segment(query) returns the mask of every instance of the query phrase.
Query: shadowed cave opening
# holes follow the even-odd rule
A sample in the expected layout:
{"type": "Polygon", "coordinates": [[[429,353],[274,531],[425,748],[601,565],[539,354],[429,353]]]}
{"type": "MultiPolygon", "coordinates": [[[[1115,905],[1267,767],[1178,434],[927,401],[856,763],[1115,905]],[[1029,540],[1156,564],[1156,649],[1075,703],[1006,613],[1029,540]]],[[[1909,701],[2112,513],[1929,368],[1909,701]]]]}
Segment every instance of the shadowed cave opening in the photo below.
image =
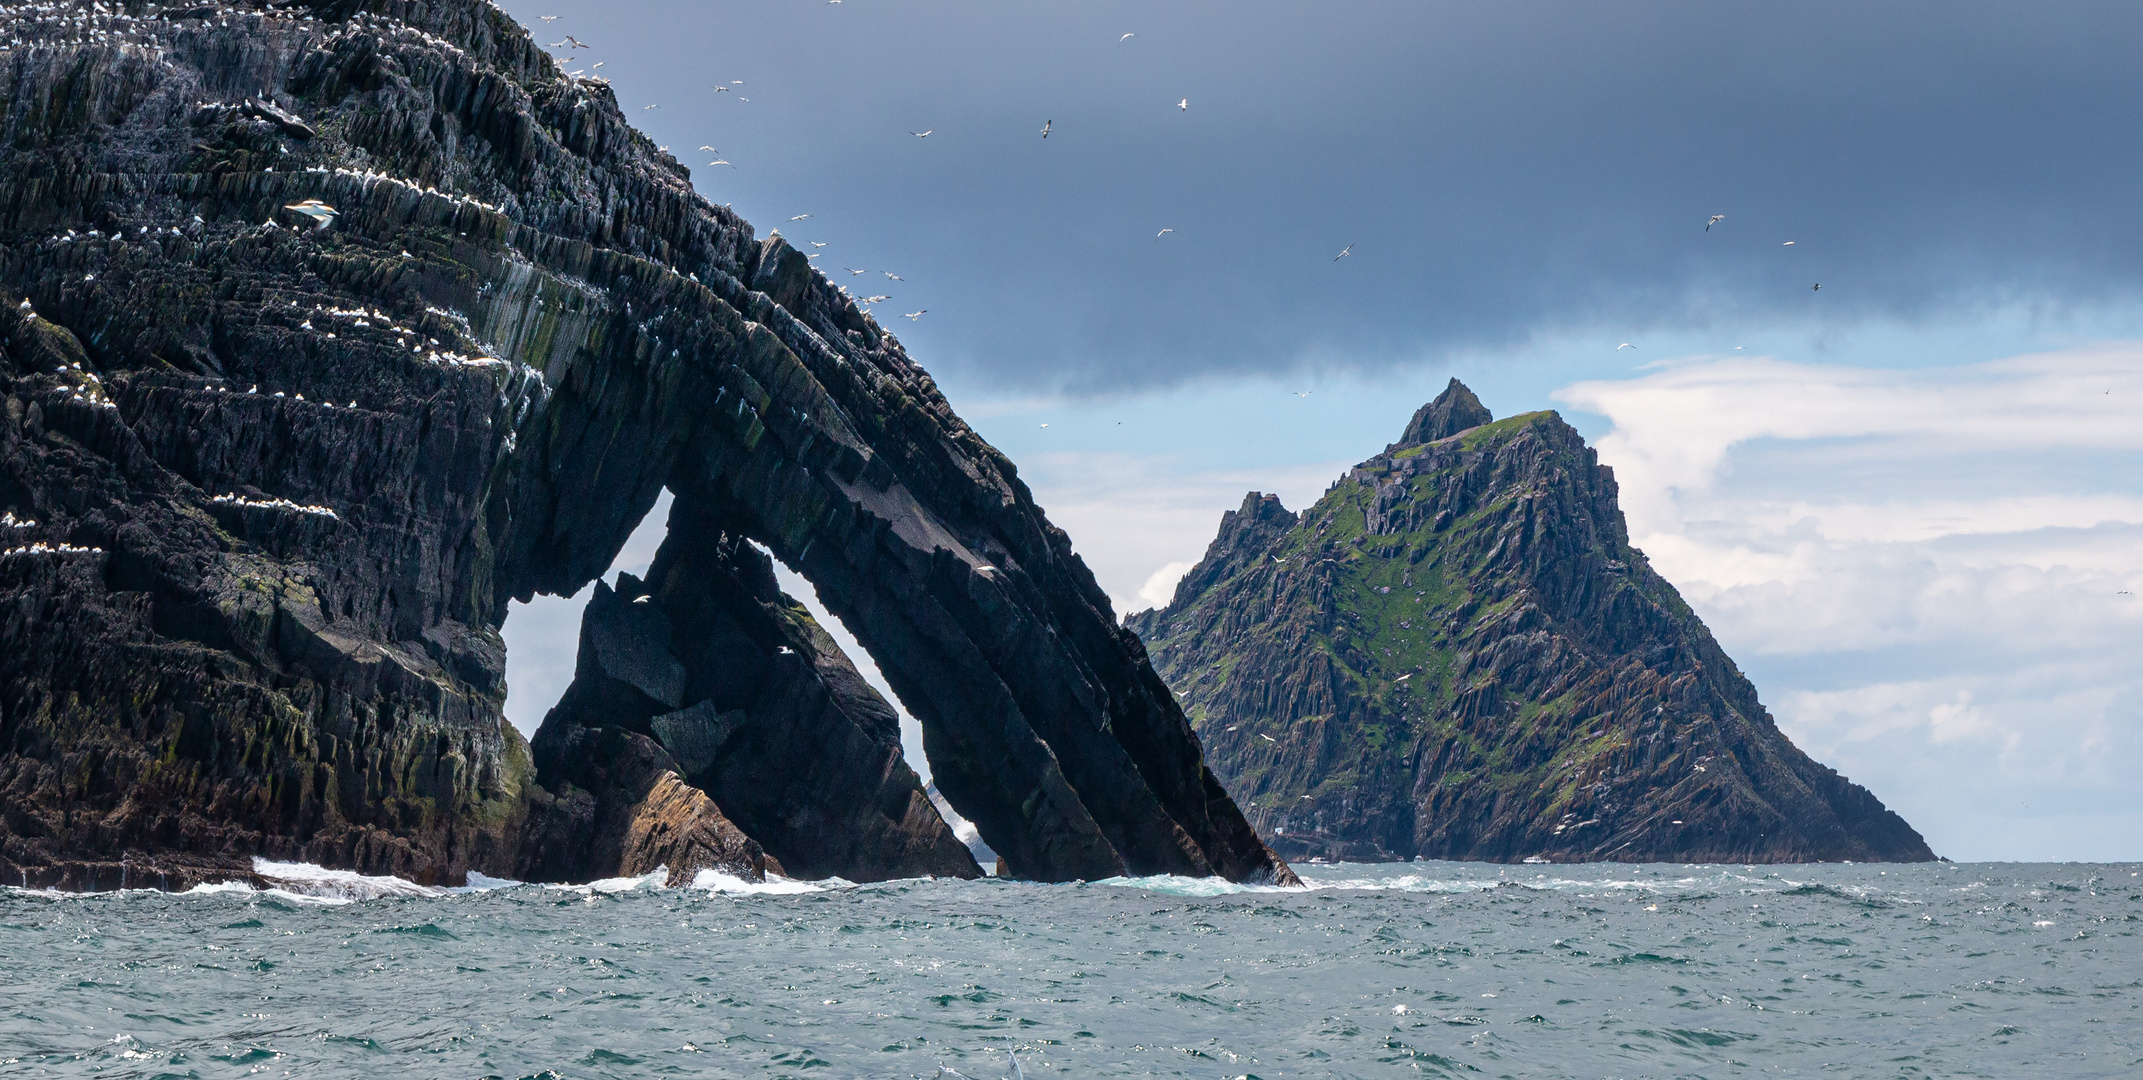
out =
{"type": "MultiPolygon", "coordinates": [[[[532,740],[547,714],[561,701],[574,680],[583,620],[597,581],[592,581],[570,596],[538,594],[526,602],[513,601],[500,633],[506,645],[507,719],[524,737],[532,740]]],[[[904,706],[870,654],[819,597],[816,586],[756,540],[751,545],[771,560],[781,592],[801,603],[862,676],[898,714],[902,757],[920,776],[937,809],[987,873],[994,873],[995,856],[972,823],[961,817],[931,785],[931,771],[923,746],[921,725],[904,706]]],[[[597,580],[616,590],[623,575],[646,577],[666,536],[675,495],[665,487],[597,580]]]]}

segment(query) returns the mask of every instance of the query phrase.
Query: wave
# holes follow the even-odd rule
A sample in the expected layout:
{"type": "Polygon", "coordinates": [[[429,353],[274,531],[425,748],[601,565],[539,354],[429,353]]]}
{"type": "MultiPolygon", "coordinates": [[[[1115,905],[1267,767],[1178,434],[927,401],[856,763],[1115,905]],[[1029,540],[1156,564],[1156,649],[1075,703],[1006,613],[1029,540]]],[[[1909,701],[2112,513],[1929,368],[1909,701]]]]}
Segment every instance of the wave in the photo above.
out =
{"type": "Polygon", "coordinates": [[[792,895],[827,891],[831,888],[851,888],[853,883],[840,878],[831,878],[818,882],[809,882],[791,879],[769,874],[764,882],[751,882],[717,870],[703,869],[696,874],[689,886],[694,889],[726,894],[757,895],[792,895]]]}
{"type": "Polygon", "coordinates": [[[1304,883],[1299,887],[1234,883],[1218,877],[1199,878],[1177,875],[1128,876],[1104,879],[1093,884],[1189,897],[1208,897],[1260,893],[1292,893],[1326,891],[1438,894],[1466,894],[1508,890],[1528,892],[1626,892],[1680,899],[1705,898],[1715,895],[1701,878],[1689,877],[1658,880],[1635,880],[1624,878],[1587,878],[1539,873],[1529,877],[1480,877],[1459,873],[1446,875],[1412,872],[1382,876],[1358,876],[1360,871],[1371,870],[1371,864],[1341,864],[1300,869],[1304,883]]]}
{"type": "Polygon", "coordinates": [[[253,873],[270,884],[266,889],[247,882],[226,882],[198,885],[178,895],[203,896],[238,894],[267,896],[302,904],[337,906],[373,900],[433,898],[486,892],[521,886],[521,882],[470,872],[463,887],[435,887],[422,885],[393,875],[366,875],[354,871],[333,869],[309,863],[279,861],[256,857],[253,861],[253,873]]]}
{"type": "MultiPolygon", "coordinates": [[[[363,874],[306,863],[254,859],[253,872],[270,884],[266,889],[244,881],[198,885],[182,894],[200,896],[234,894],[269,896],[298,903],[333,906],[376,900],[440,898],[532,887],[548,890],[606,895],[666,889],[670,871],[664,865],[642,875],[602,879],[581,884],[534,884],[471,872],[462,887],[425,886],[397,876],[363,874]]],[[[687,888],[705,892],[738,895],[791,895],[851,887],[853,883],[837,878],[807,883],[770,874],[764,882],[753,882],[716,870],[699,870],[687,888]]],[[[133,890],[152,894],[156,890],[133,890]]]]}

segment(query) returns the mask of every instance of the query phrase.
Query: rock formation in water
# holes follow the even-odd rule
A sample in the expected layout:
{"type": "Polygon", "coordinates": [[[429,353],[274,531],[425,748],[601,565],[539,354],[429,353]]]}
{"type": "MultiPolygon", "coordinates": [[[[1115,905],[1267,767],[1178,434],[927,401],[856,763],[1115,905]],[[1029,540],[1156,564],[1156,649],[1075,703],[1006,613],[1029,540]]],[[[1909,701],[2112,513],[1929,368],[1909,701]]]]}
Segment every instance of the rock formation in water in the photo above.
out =
{"type": "Polygon", "coordinates": [[[791,876],[867,881],[920,875],[974,877],[982,871],[931,803],[902,754],[898,715],[864,679],[801,605],[779,591],[769,557],[682,498],[673,505],[668,533],[645,582],[621,573],[617,590],[599,582],[585,613],[576,678],[532,742],[540,776],[564,775],[590,756],[583,748],[590,738],[628,731],[668,752],[671,771],[710,797],[725,817],[747,833],[791,876]]]}
{"type": "Polygon", "coordinates": [[[1802,754],[1777,728],[1749,683],[1674,590],[1629,543],[1612,473],[1557,414],[1539,411],[1497,422],[1457,380],[1413,417],[1400,442],[1354,469],[1300,516],[1257,491],[1226,516],[1203,560],[1183,578],[1169,607],[1128,618],[1186,707],[1214,765],[1276,848],[1292,857],[1784,862],[1830,860],[1911,861],[1935,858],[1919,834],[1870,793],[1802,754]]]}
{"type": "Polygon", "coordinates": [[[753,540],[811,580],[920,720],[938,788],[1019,875],[1050,880],[1161,872],[1291,880],[1207,769],[1189,725],[1061,531],[1048,524],[1009,462],[968,428],[890,334],[795,250],[693,192],[687,170],[627,125],[606,82],[568,76],[509,17],[482,0],[338,0],[320,4],[20,6],[0,12],[0,729],[0,875],[33,884],[104,888],[151,870],[168,886],[241,874],[261,855],[451,883],[471,871],[579,879],[654,867],[756,875],[768,858],[795,872],[970,872],[889,745],[880,703],[765,583],[753,540]],[[504,721],[502,622],[513,598],[572,593],[599,575],[665,486],[692,515],[664,565],[715,574],[634,583],[669,623],[668,656],[613,657],[615,600],[591,614],[583,674],[536,755],[504,721]],[[747,652],[715,657],[705,631],[747,652]]]}

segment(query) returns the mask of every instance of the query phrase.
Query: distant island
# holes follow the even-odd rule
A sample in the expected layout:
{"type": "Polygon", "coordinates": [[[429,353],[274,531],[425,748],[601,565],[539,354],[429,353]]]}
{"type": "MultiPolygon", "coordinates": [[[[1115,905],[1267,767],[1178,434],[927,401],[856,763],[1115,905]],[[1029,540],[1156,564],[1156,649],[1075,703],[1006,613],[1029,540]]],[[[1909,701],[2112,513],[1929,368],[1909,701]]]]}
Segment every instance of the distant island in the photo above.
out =
{"type": "Polygon", "coordinates": [[[1223,518],[1218,535],[1166,607],[1129,616],[1158,670],[1179,695],[1214,767],[1268,841],[1288,858],[1722,862],[1925,861],[1936,857],[1919,834],[1871,793],[1804,755],[1779,730],[1747,680],[1673,588],[1630,543],[1611,471],[1553,411],[1498,420],[1456,379],[1417,413],[1395,444],[1351,470],[1300,515],[1257,491],[1223,518]]]}

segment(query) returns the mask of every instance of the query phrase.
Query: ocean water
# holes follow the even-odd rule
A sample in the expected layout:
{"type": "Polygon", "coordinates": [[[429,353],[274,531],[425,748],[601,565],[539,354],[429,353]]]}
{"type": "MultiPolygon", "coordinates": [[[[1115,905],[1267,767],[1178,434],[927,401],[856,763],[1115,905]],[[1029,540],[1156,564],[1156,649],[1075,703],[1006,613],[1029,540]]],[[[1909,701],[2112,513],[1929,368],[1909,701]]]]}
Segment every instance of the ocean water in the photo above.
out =
{"type": "Polygon", "coordinates": [[[286,888],[77,896],[10,890],[0,897],[0,1077],[936,1077],[943,1068],[976,1080],[1004,1077],[2143,1077],[2143,865],[1518,866],[1422,863],[1304,868],[1310,889],[1260,890],[1178,878],[1051,886],[1002,881],[750,886],[711,874],[680,890],[629,879],[570,889],[489,882],[451,893],[297,866],[265,866],[286,888]]]}

